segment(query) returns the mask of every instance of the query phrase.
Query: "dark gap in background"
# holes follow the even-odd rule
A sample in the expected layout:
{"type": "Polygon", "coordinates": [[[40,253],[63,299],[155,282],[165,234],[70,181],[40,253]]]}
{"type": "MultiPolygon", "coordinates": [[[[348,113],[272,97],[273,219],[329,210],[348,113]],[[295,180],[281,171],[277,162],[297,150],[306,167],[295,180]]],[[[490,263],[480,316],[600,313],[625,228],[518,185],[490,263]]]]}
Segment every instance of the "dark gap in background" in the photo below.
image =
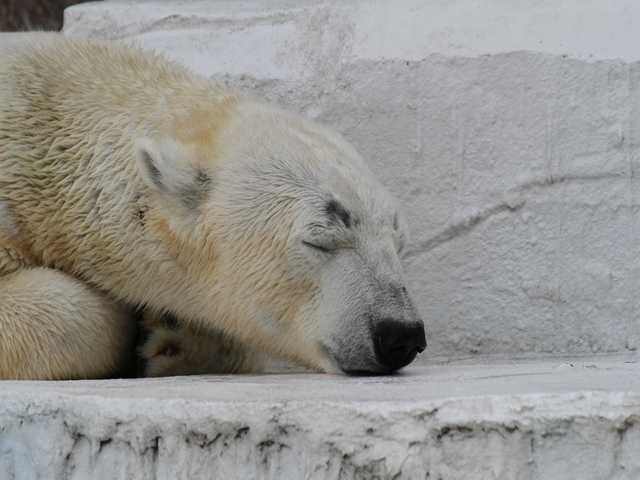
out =
{"type": "Polygon", "coordinates": [[[88,0],[0,0],[0,31],[14,31],[49,30],[60,30],[62,27],[64,9],[69,6],[80,3],[84,3],[88,0]]]}

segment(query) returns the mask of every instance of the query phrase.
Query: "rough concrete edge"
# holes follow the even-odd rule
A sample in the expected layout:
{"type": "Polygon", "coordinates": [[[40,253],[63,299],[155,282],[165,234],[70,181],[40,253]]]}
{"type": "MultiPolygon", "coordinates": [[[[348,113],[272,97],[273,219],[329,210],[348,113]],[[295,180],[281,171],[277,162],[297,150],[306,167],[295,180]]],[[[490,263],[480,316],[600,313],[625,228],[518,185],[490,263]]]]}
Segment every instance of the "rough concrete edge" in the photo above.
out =
{"type": "MultiPolygon", "coordinates": [[[[546,393],[507,395],[454,396],[441,399],[419,400],[350,400],[346,401],[330,400],[317,400],[270,401],[263,399],[249,400],[218,401],[206,399],[164,399],[151,396],[134,398],[113,397],[106,395],[78,395],[46,391],[0,393],[0,419],[15,418],[26,415],[32,418],[52,412],[64,411],[77,417],[78,421],[86,420],[90,422],[95,419],[95,409],[99,408],[101,416],[107,418],[125,417],[146,419],[150,421],[166,418],[167,411],[176,412],[175,418],[192,421],[217,416],[221,418],[236,419],[238,414],[249,408],[255,418],[260,418],[259,414],[270,412],[275,406],[284,411],[296,412],[306,408],[351,411],[374,416],[383,416],[403,414],[424,416],[425,412],[439,423],[472,423],[477,421],[495,423],[505,423],[516,422],[524,424],[541,419],[593,417],[615,421],[631,416],[640,416],[640,393],[621,391],[611,392],[588,390],[550,394],[546,393]]],[[[317,419],[312,418],[310,423],[315,423],[317,419]]]]}

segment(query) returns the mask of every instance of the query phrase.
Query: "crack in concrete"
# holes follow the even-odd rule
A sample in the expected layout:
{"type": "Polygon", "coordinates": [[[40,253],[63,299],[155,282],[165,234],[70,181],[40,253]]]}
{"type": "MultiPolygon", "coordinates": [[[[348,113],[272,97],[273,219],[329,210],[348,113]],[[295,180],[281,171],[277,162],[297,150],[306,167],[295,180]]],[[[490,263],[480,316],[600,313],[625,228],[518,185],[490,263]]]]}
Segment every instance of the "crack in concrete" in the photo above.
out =
{"type": "Polygon", "coordinates": [[[605,173],[552,175],[542,178],[536,178],[525,181],[506,191],[501,202],[486,208],[477,210],[456,221],[435,235],[424,240],[417,242],[402,256],[405,260],[428,252],[452,240],[468,233],[491,217],[504,212],[514,213],[525,206],[527,200],[523,196],[536,189],[575,182],[581,183],[594,182],[613,179],[628,180],[628,173],[603,172],[605,173]]]}
{"type": "Polygon", "coordinates": [[[629,173],[601,172],[602,173],[584,174],[571,174],[551,175],[541,178],[536,178],[525,181],[509,190],[509,192],[526,192],[536,188],[542,188],[562,184],[566,184],[574,182],[597,182],[603,180],[609,180],[613,179],[624,180],[629,180],[629,173]]]}
{"type": "Polygon", "coordinates": [[[518,210],[524,206],[524,199],[518,199],[516,203],[505,201],[493,206],[472,213],[461,220],[452,224],[434,236],[416,244],[403,255],[403,259],[408,259],[421,254],[426,253],[443,244],[448,242],[469,232],[489,218],[503,212],[513,212],[518,210]]]}
{"type": "Polygon", "coordinates": [[[177,14],[170,14],[150,21],[145,24],[139,25],[124,24],[110,31],[108,35],[111,40],[121,40],[151,32],[161,31],[168,32],[182,29],[186,26],[193,28],[228,29],[235,32],[266,25],[271,27],[296,21],[300,16],[295,13],[276,12],[272,14],[258,15],[249,17],[240,21],[236,18],[221,16],[210,18],[193,15],[177,14]]]}

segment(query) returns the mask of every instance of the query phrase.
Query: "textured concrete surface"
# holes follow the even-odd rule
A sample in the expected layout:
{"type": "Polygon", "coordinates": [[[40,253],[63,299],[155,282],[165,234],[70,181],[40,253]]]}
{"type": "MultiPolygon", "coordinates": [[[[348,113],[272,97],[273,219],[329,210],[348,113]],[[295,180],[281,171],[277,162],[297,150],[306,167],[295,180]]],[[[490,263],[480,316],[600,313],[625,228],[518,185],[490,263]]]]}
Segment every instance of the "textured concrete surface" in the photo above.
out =
{"type": "Polygon", "coordinates": [[[365,155],[388,186],[406,205],[414,232],[414,245],[406,260],[411,282],[430,331],[430,357],[457,357],[472,354],[568,353],[581,354],[636,351],[640,344],[640,154],[640,65],[639,32],[631,20],[640,14],[640,3],[629,1],[492,2],[399,0],[394,2],[284,1],[253,1],[131,2],[112,1],[67,9],[65,31],[67,35],[134,42],[161,51],[201,73],[304,113],[340,129],[365,155]]]}
{"type": "Polygon", "coordinates": [[[159,380],[85,382],[4,382],[0,391],[0,472],[5,480],[62,479],[257,479],[378,479],[545,480],[569,479],[592,480],[637,480],[640,476],[640,382],[637,359],[620,357],[577,361],[549,360],[544,362],[452,364],[409,369],[404,376],[353,378],[319,375],[292,375],[212,377],[188,377],[159,380]]]}

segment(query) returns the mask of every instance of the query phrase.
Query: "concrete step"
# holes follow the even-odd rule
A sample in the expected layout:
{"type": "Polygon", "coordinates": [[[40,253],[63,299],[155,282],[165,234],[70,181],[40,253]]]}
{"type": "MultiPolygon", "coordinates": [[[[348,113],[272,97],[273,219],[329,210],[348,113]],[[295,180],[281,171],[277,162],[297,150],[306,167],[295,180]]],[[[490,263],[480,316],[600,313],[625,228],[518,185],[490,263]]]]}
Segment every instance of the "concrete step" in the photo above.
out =
{"type": "Polygon", "coordinates": [[[65,382],[3,382],[0,389],[0,476],[3,480],[82,479],[343,479],[582,480],[637,480],[640,476],[640,359],[636,356],[490,362],[479,360],[410,368],[400,376],[357,378],[307,374],[65,382]]]}
{"type": "Polygon", "coordinates": [[[145,0],[96,2],[67,9],[64,28],[66,35],[132,42],[160,51],[205,75],[268,98],[327,123],[342,131],[366,156],[378,174],[406,205],[414,232],[414,244],[406,260],[409,275],[430,332],[430,357],[448,358],[477,354],[582,354],[635,351],[640,345],[640,174],[640,48],[640,32],[629,19],[640,14],[640,3],[630,0],[614,2],[563,0],[551,2],[502,2],[397,0],[393,2],[350,1],[264,1],[260,0],[171,2],[145,0]]]}

